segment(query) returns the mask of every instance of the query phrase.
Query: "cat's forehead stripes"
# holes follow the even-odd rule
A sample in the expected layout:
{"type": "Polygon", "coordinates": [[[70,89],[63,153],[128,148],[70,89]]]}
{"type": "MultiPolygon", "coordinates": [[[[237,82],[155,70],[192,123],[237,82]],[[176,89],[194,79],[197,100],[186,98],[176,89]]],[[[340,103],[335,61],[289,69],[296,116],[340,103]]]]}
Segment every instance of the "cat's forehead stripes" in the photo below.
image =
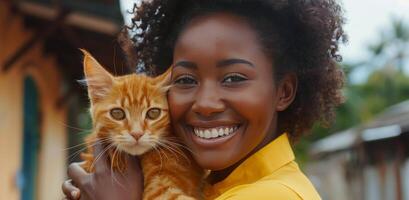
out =
{"type": "Polygon", "coordinates": [[[122,105],[127,106],[134,106],[151,107],[154,102],[159,101],[165,97],[163,92],[162,92],[160,87],[154,86],[153,79],[148,77],[142,76],[138,76],[134,75],[134,76],[128,78],[121,82],[118,89],[120,90],[122,101],[122,105]]]}

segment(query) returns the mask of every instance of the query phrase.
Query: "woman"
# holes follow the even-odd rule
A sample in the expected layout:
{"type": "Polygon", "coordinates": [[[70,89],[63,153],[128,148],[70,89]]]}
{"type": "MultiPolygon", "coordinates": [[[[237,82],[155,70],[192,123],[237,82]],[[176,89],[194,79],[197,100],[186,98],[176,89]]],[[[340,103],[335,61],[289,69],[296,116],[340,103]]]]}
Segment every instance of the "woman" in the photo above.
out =
{"type": "MultiPolygon", "coordinates": [[[[195,160],[205,169],[211,169],[208,179],[214,188],[208,199],[320,199],[313,186],[300,170],[295,162],[290,142],[298,139],[309,130],[315,122],[328,123],[333,116],[333,108],[342,102],[341,90],[343,83],[343,73],[336,65],[338,45],[344,37],[342,26],[343,20],[340,7],[332,0],[243,0],[239,1],[229,0],[208,1],[204,0],[154,0],[144,2],[137,10],[133,21],[136,32],[132,39],[132,44],[125,42],[129,56],[140,66],[152,66],[146,70],[157,75],[173,65],[172,81],[175,86],[169,91],[168,98],[174,131],[194,153],[195,160]],[[196,134],[198,130],[213,130],[221,127],[233,128],[235,132],[217,139],[208,139],[196,134]]],[[[76,164],[71,164],[67,173],[76,185],[67,180],[63,185],[63,190],[68,199],[115,199],[140,199],[142,188],[141,172],[135,157],[131,163],[127,176],[118,176],[110,173],[105,163],[99,163],[95,174],[87,174],[76,164]],[[116,176],[120,184],[112,184],[112,176],[116,176]]]]}

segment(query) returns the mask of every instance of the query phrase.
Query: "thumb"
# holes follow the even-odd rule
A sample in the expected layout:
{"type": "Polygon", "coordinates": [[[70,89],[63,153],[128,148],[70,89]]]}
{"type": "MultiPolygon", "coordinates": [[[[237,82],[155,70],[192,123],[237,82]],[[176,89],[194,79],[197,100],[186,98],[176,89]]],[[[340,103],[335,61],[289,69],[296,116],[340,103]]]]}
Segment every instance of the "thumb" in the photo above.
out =
{"type": "Polygon", "coordinates": [[[71,163],[69,166],[67,171],[68,177],[70,177],[74,182],[75,183],[81,184],[87,181],[88,178],[89,180],[89,174],[81,167],[81,163],[71,163]]]}

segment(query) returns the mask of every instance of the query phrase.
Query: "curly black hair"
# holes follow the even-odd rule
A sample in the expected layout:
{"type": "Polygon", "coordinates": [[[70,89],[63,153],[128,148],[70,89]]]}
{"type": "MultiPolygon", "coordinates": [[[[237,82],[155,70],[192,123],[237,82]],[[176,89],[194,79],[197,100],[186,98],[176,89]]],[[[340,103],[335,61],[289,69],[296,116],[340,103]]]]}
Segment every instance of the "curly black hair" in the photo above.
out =
{"type": "Polygon", "coordinates": [[[146,68],[146,72],[153,75],[162,73],[171,65],[172,61],[174,44],[179,34],[188,22],[195,17],[216,12],[228,12],[243,17],[255,30],[266,54],[273,58],[274,74],[277,82],[285,73],[295,73],[298,79],[298,88],[294,102],[285,110],[278,114],[279,131],[288,131],[293,141],[310,130],[316,121],[328,126],[334,118],[334,108],[343,102],[342,90],[344,82],[344,73],[336,63],[342,59],[338,52],[339,44],[345,42],[346,38],[342,26],[344,22],[342,9],[335,0],[219,0],[215,1],[207,0],[145,0],[139,6],[135,5],[133,9],[134,16],[130,27],[120,35],[119,40],[128,56],[131,65],[141,68],[146,68]]]}

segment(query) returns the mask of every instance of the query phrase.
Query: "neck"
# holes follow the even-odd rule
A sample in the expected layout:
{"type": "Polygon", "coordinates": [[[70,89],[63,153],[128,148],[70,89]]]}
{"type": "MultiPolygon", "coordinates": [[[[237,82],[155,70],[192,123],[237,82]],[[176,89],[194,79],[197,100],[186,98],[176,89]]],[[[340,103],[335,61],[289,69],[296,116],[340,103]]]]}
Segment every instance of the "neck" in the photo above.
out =
{"type": "Polygon", "coordinates": [[[212,171],[207,178],[207,182],[213,185],[223,180],[229,175],[230,175],[232,171],[238,167],[242,162],[243,161],[241,161],[227,168],[222,170],[212,171]]]}
{"type": "Polygon", "coordinates": [[[212,185],[222,181],[223,180],[229,176],[234,170],[235,169],[248,158],[268,144],[279,136],[275,133],[273,134],[270,135],[272,136],[266,136],[263,141],[246,156],[245,157],[234,164],[225,169],[212,171],[207,178],[207,181],[212,185]]]}

